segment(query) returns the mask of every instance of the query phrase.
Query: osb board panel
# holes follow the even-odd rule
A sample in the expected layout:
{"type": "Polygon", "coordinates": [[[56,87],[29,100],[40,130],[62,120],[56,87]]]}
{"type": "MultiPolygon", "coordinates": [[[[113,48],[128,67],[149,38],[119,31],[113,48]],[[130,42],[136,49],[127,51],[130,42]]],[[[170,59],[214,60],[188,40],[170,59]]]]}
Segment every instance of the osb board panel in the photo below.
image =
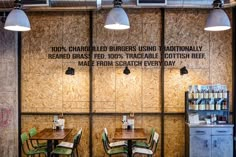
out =
{"type": "Polygon", "coordinates": [[[103,148],[102,139],[102,133],[104,128],[107,128],[109,136],[109,139],[112,139],[113,136],[112,132],[114,133],[114,129],[116,128],[116,117],[114,116],[101,116],[97,117],[94,117],[93,120],[93,133],[92,137],[93,141],[93,156],[96,157],[102,157],[106,156],[105,152],[103,148]],[[113,131],[111,131],[112,129],[113,131]]]}
{"type": "MultiPolygon", "coordinates": [[[[102,139],[102,133],[104,128],[107,128],[108,132],[108,136],[111,142],[114,136],[115,130],[115,128],[120,128],[122,124],[121,122],[122,118],[122,116],[95,116],[93,122],[93,138],[92,136],[93,142],[93,156],[96,157],[102,157],[107,156],[103,148],[102,139]]],[[[135,116],[135,127],[140,128],[144,128],[144,129],[148,139],[150,135],[151,128],[155,128],[155,131],[161,134],[160,128],[160,117],[158,116],[135,116]]],[[[158,148],[156,154],[157,157],[160,156],[160,148],[161,150],[160,144],[160,140],[159,143],[158,148]]]]}
{"type": "Polygon", "coordinates": [[[202,46],[202,51],[198,52],[199,51],[191,52],[186,52],[166,51],[166,53],[179,53],[179,54],[183,53],[188,54],[197,53],[204,53],[206,58],[202,59],[170,59],[168,60],[173,60],[177,61],[175,67],[179,67],[186,66],[189,68],[208,68],[209,66],[209,43],[210,41],[208,32],[204,31],[205,22],[208,15],[208,11],[206,10],[199,10],[187,9],[179,10],[181,9],[176,10],[171,9],[167,10],[166,9],[165,24],[165,45],[170,46],[202,46]]]}
{"type": "Polygon", "coordinates": [[[88,46],[89,44],[89,16],[88,12],[64,12],[63,19],[63,45],[66,46],[77,46],[81,45],[84,46],[88,46]]]}
{"type": "Polygon", "coordinates": [[[165,129],[164,140],[165,149],[164,151],[165,157],[181,157],[185,156],[185,125],[185,121],[183,116],[166,116],[164,120],[165,120],[165,124],[164,125],[165,129]]]}
{"type": "MultiPolygon", "coordinates": [[[[111,102],[109,101],[115,102],[116,94],[115,90],[116,88],[116,73],[115,68],[111,67],[94,67],[93,72],[93,90],[94,94],[93,99],[95,102],[103,101],[101,102],[111,102]]],[[[96,109],[95,107],[94,109],[96,109]]]]}
{"type": "Polygon", "coordinates": [[[131,26],[129,30],[120,31],[116,31],[108,30],[103,27],[105,22],[106,16],[108,14],[108,10],[99,10],[101,11],[95,13],[94,16],[94,44],[97,45],[141,45],[145,44],[152,45],[160,44],[160,38],[158,38],[160,34],[160,10],[158,9],[145,9],[141,10],[135,9],[126,10],[129,17],[130,22],[130,26],[131,26]]]}
{"type": "Polygon", "coordinates": [[[159,112],[160,110],[159,84],[160,80],[159,78],[160,74],[160,69],[148,69],[144,70],[140,68],[130,68],[132,74],[128,75],[123,75],[123,68],[106,68],[94,67],[94,71],[93,88],[94,94],[93,111],[96,112],[143,112],[159,112]]]}
{"type": "MultiPolygon", "coordinates": [[[[204,60],[191,59],[190,61],[186,61],[182,60],[180,67],[186,66],[188,70],[188,75],[180,76],[179,69],[170,69],[165,71],[165,112],[184,112],[184,92],[188,90],[188,85],[198,84],[202,85],[207,84],[215,84],[219,83],[228,85],[231,97],[232,79],[232,48],[231,44],[232,38],[231,39],[232,31],[214,32],[210,33],[203,30],[206,18],[207,18],[208,12],[207,10],[194,10],[185,9],[181,10],[167,10],[166,15],[166,45],[200,45],[204,47],[202,52],[206,54],[206,59],[204,60]],[[223,35],[225,40],[221,40],[223,35]]],[[[227,10],[230,17],[232,16],[230,10],[227,10]]],[[[230,106],[232,103],[232,99],[230,99],[230,106]]]]}
{"type": "MultiPolygon", "coordinates": [[[[66,115],[65,117],[64,115],[65,121],[65,128],[71,128],[73,129],[69,136],[63,141],[67,141],[72,142],[74,136],[79,130],[81,128],[83,129],[82,136],[80,143],[80,144],[78,147],[79,155],[83,157],[88,157],[89,155],[89,143],[88,145],[89,137],[89,118],[85,116],[70,116],[66,115]]],[[[26,115],[22,116],[22,132],[27,132],[33,127],[35,127],[37,130],[39,132],[45,128],[49,128],[52,127],[53,116],[52,115],[48,116],[38,115],[37,117],[36,115],[32,116],[24,116],[26,115]]]]}
{"type": "Polygon", "coordinates": [[[58,54],[73,53],[68,51],[68,47],[71,46],[88,45],[89,35],[89,16],[88,12],[36,12],[34,13],[29,13],[32,30],[23,34],[22,41],[22,68],[22,93],[23,97],[22,104],[22,111],[25,112],[88,112],[89,100],[89,71],[88,67],[79,67],[77,62],[72,59],[65,60],[59,59],[48,59],[48,54],[58,54]],[[75,68],[75,76],[68,76],[64,74],[68,67],[72,67],[75,68]],[[57,47],[62,46],[66,47],[67,51],[52,52],[52,47],[57,47]]]}
{"type": "Polygon", "coordinates": [[[202,84],[209,84],[210,82],[209,78],[210,78],[209,70],[207,69],[188,69],[188,74],[186,75],[180,75],[180,70],[178,69],[166,69],[164,73],[165,73],[164,89],[165,95],[164,99],[165,103],[165,109],[164,107],[165,112],[184,112],[185,110],[185,91],[187,91],[189,85],[202,84]]]}
{"type": "MultiPolygon", "coordinates": [[[[232,64],[232,29],[231,29],[227,31],[218,32],[214,33],[210,33],[210,38],[212,42],[210,44],[211,59],[210,62],[210,74],[211,82],[212,84],[216,84],[218,83],[227,85],[228,89],[230,93],[230,109],[232,112],[232,80],[232,71],[233,73],[232,64]]],[[[230,10],[230,9],[225,10],[227,11],[228,16],[232,18],[232,14],[230,10]]]]}
{"type": "Polygon", "coordinates": [[[75,70],[75,74],[73,75],[66,75],[63,73],[62,78],[63,76],[63,101],[69,102],[72,101],[89,101],[89,68],[87,67],[80,67],[75,63],[63,63],[63,71],[64,73],[66,71],[68,67],[73,67],[75,70]]]}
{"type": "MultiPolygon", "coordinates": [[[[109,49],[109,46],[136,46],[136,51],[131,51],[133,50],[127,51],[118,51],[112,50],[112,51],[108,49],[108,51],[104,53],[105,55],[109,53],[114,54],[121,54],[124,56],[128,53],[147,53],[150,51],[144,51],[140,52],[137,47],[140,46],[160,46],[160,34],[161,28],[160,30],[161,25],[160,16],[160,10],[158,9],[145,9],[141,10],[135,9],[130,9],[132,10],[127,10],[127,13],[129,17],[130,23],[131,26],[129,30],[118,31],[114,31],[110,30],[104,28],[104,24],[106,19],[106,15],[108,14],[108,10],[101,10],[98,12],[94,13],[94,20],[93,33],[94,37],[93,44],[96,46],[107,46],[109,49]]],[[[117,61],[136,60],[134,59],[128,59],[125,57],[121,59],[117,59],[117,61]]],[[[159,51],[159,50],[152,52],[154,53],[159,51]]],[[[95,51],[94,53],[100,53],[95,51]]]]}
{"type": "Polygon", "coordinates": [[[4,30],[2,22],[0,25],[0,133],[1,131],[0,138],[0,156],[13,157],[17,157],[18,155],[18,112],[17,91],[17,60],[16,55],[17,57],[16,49],[17,51],[16,44],[16,33],[4,30]]]}
{"type": "Polygon", "coordinates": [[[130,68],[131,72],[129,75],[124,75],[123,72],[124,69],[122,68],[116,68],[116,111],[119,112],[141,112],[142,110],[142,69],[140,68],[130,68]]]}
{"type": "Polygon", "coordinates": [[[39,74],[34,74],[30,73],[26,75],[23,74],[22,81],[23,79],[22,90],[22,111],[26,111],[41,112],[61,112],[62,110],[62,78],[60,77],[56,74],[47,75],[39,74]]]}
{"type": "Polygon", "coordinates": [[[142,88],[143,106],[143,112],[161,112],[161,105],[160,88],[160,69],[143,69],[142,74],[142,88]]]}

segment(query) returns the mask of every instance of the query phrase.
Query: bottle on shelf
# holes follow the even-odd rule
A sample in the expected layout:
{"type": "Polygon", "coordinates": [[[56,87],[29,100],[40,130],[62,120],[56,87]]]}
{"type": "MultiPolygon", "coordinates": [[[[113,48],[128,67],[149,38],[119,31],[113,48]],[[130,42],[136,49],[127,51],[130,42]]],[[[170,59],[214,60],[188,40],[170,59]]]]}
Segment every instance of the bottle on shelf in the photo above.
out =
{"type": "Polygon", "coordinates": [[[210,98],[212,99],[209,101],[209,110],[215,110],[214,98],[210,98]]]}
{"type": "Polygon", "coordinates": [[[220,105],[219,100],[216,104],[216,110],[221,110],[221,103],[220,105]]]}
{"type": "Polygon", "coordinates": [[[208,100],[206,100],[205,103],[206,107],[205,110],[210,110],[210,105],[208,100]]]}
{"type": "Polygon", "coordinates": [[[199,102],[199,110],[205,110],[206,109],[205,106],[205,101],[203,99],[200,104],[199,102]]]}
{"type": "Polygon", "coordinates": [[[223,98],[227,99],[227,91],[225,89],[223,92],[223,98]]]}
{"type": "Polygon", "coordinates": [[[213,98],[213,91],[210,89],[209,88],[208,98],[213,98]]]}
{"type": "Polygon", "coordinates": [[[222,104],[222,110],[227,110],[227,105],[226,101],[223,101],[222,104]]]}
{"type": "Polygon", "coordinates": [[[218,97],[218,91],[214,90],[213,93],[213,97],[217,99],[218,97]]]}
{"type": "Polygon", "coordinates": [[[193,101],[190,101],[189,104],[189,110],[194,110],[194,106],[192,105],[194,105],[193,101]]]}
{"type": "Polygon", "coordinates": [[[210,122],[213,123],[214,121],[214,117],[212,113],[210,116],[210,122]]]}
{"type": "Polygon", "coordinates": [[[199,90],[195,90],[194,93],[194,97],[192,98],[197,99],[198,99],[198,94],[199,96],[198,91],[199,90]]]}
{"type": "Polygon", "coordinates": [[[198,106],[197,101],[194,101],[193,108],[194,110],[198,110],[198,106]]]}
{"type": "Polygon", "coordinates": [[[216,122],[217,121],[216,114],[213,114],[213,122],[216,122]]]}
{"type": "Polygon", "coordinates": [[[203,98],[204,97],[206,99],[210,98],[208,97],[209,93],[208,95],[208,90],[204,90],[203,98]]]}
{"type": "Polygon", "coordinates": [[[202,90],[200,91],[199,89],[198,98],[201,98],[202,100],[203,96],[203,91],[202,90]]]}
{"type": "Polygon", "coordinates": [[[194,97],[194,93],[192,89],[189,89],[188,96],[189,99],[193,99],[194,97]]]}
{"type": "Polygon", "coordinates": [[[218,98],[222,98],[223,96],[223,91],[221,90],[219,91],[218,92],[218,98]]]}
{"type": "Polygon", "coordinates": [[[122,129],[127,129],[127,119],[126,115],[123,115],[122,125],[122,129]]]}

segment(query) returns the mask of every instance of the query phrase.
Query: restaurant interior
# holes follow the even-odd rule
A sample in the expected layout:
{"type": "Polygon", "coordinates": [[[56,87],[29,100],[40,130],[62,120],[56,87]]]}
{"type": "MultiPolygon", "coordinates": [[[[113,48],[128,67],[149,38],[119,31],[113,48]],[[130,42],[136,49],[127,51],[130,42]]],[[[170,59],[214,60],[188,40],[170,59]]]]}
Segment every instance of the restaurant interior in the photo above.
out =
{"type": "Polygon", "coordinates": [[[236,105],[236,99],[234,95],[236,87],[235,79],[236,73],[235,69],[236,51],[235,46],[236,30],[236,0],[148,0],[89,0],[0,0],[0,7],[0,152],[1,157],[49,156],[66,155],[86,157],[125,156],[186,157],[212,157],[230,157],[236,154],[234,143],[236,116],[234,109],[236,105]],[[204,139],[204,148],[197,147],[199,143],[192,143],[195,137],[193,131],[199,128],[206,130],[195,131],[210,137],[210,142],[204,139]],[[214,22],[222,23],[222,29],[210,30],[214,22]],[[229,141],[223,144],[216,150],[219,141],[229,141]],[[111,144],[118,141],[118,147],[111,144]],[[217,136],[222,136],[217,140],[213,138],[217,136]],[[18,26],[16,31],[12,24],[18,26]],[[213,16],[214,11],[219,11],[213,16]],[[220,139],[227,136],[227,139],[220,139]]]}

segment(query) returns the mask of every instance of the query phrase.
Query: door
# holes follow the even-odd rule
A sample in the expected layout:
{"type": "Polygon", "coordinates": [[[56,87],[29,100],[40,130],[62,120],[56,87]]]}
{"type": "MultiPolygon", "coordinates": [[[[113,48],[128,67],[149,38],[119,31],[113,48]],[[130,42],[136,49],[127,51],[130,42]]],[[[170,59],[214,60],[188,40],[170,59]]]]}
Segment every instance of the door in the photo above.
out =
{"type": "Polygon", "coordinates": [[[189,150],[190,148],[189,154],[190,152],[190,157],[211,157],[211,136],[207,135],[191,135],[190,138],[190,143],[189,150]]]}
{"type": "Polygon", "coordinates": [[[232,135],[228,135],[222,136],[223,135],[219,136],[212,136],[212,157],[233,157],[233,139],[232,135]]]}

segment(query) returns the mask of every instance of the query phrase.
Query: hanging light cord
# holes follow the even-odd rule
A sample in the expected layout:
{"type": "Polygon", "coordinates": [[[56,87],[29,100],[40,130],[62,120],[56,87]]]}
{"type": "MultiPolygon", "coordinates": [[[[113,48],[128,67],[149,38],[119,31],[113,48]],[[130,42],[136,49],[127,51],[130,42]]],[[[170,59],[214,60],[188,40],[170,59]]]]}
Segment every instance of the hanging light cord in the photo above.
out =
{"type": "Polygon", "coordinates": [[[21,6],[21,0],[16,0],[14,1],[15,7],[13,8],[17,9],[21,9],[22,4],[21,6]]]}
{"type": "Polygon", "coordinates": [[[213,8],[218,9],[222,8],[223,6],[223,4],[221,0],[214,0],[213,5],[212,3],[213,7],[213,8]]]}
{"type": "Polygon", "coordinates": [[[122,2],[123,4],[122,0],[114,0],[113,3],[115,8],[117,8],[121,7],[122,2]]]}

